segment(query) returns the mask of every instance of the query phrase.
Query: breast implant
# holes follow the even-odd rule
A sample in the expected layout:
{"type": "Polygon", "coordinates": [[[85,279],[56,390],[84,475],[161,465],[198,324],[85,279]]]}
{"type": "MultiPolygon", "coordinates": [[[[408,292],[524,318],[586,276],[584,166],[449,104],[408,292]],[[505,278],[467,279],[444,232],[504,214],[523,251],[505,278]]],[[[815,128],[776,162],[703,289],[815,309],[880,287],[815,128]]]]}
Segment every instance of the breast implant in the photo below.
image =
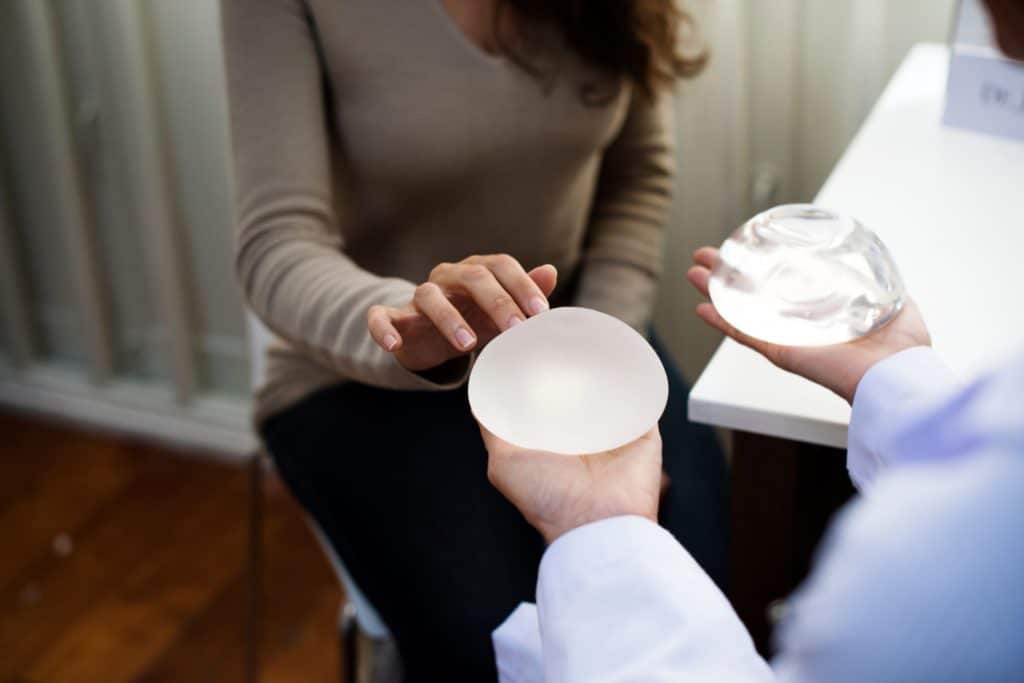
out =
{"type": "Polygon", "coordinates": [[[758,214],[731,234],[722,246],[709,283],[709,295],[721,317],[743,333],[771,343],[798,346],[817,346],[848,342],[883,327],[899,313],[905,301],[905,286],[893,260],[880,238],[853,218],[811,205],[801,204],[780,206],[758,214]]]}

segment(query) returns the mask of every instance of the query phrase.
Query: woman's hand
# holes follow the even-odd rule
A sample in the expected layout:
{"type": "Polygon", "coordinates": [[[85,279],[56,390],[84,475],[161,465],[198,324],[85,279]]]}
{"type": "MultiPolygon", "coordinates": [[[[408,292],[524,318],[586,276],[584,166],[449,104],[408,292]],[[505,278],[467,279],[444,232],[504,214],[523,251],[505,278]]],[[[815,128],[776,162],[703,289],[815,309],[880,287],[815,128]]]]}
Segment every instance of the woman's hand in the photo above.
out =
{"type": "MultiPolygon", "coordinates": [[[[737,330],[722,318],[711,303],[700,303],[697,308],[697,315],[711,326],[740,343],[756,351],[780,368],[799,375],[831,390],[851,403],[861,379],[874,364],[900,351],[914,347],[931,345],[930,335],[915,303],[909,299],[903,310],[890,323],[868,335],[847,343],[828,346],[797,347],[772,344],[751,337],[737,330]]],[[[718,257],[718,249],[703,247],[694,253],[695,266],[686,274],[690,282],[707,298],[710,273],[718,257]]]]}
{"type": "Polygon", "coordinates": [[[484,442],[489,454],[488,479],[550,543],[563,534],[585,524],[617,516],[638,515],[656,522],[661,488],[662,442],[656,425],[649,433],[632,443],[612,451],[582,456],[569,456],[522,449],[505,442],[481,427],[484,442]]]}
{"type": "Polygon", "coordinates": [[[368,312],[368,327],[373,338],[382,348],[393,353],[401,364],[411,371],[425,371],[482,346],[499,333],[532,316],[549,310],[548,297],[554,289],[557,279],[555,266],[543,265],[527,273],[515,258],[504,254],[481,256],[472,256],[457,263],[442,263],[433,269],[428,280],[417,287],[412,301],[401,307],[372,306],[368,312]]]}

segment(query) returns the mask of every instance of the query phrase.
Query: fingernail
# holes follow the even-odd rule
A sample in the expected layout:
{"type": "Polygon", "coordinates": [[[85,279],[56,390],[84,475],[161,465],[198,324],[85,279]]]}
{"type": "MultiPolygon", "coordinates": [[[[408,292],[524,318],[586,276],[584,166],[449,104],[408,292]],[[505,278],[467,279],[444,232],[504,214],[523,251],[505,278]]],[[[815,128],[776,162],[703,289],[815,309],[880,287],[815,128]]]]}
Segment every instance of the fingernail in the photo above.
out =
{"type": "Polygon", "coordinates": [[[513,315],[509,318],[506,329],[509,329],[523,322],[523,319],[518,315],[513,315]]]}
{"type": "Polygon", "coordinates": [[[546,300],[539,296],[535,296],[530,300],[529,305],[530,311],[532,315],[537,315],[549,309],[549,306],[546,300]]]}
{"type": "Polygon", "coordinates": [[[384,341],[385,348],[389,351],[391,351],[397,346],[398,342],[398,338],[394,335],[389,333],[385,336],[384,341]]]}
{"type": "Polygon", "coordinates": [[[460,348],[465,349],[469,348],[474,343],[474,337],[472,333],[464,327],[459,327],[455,333],[455,339],[460,348]]]}

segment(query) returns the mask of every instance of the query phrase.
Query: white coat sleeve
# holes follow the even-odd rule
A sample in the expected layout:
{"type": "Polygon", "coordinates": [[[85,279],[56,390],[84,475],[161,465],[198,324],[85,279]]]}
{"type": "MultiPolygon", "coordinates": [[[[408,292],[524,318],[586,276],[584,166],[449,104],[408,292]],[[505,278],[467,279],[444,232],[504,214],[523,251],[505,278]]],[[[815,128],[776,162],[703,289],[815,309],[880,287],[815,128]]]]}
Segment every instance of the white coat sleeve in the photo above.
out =
{"type": "Polygon", "coordinates": [[[582,526],[554,541],[542,559],[538,582],[538,618],[541,637],[544,680],[565,683],[624,683],[632,681],[650,683],[691,680],[770,681],[772,675],[728,601],[701,568],[667,531],[650,521],[639,517],[617,517],[582,526]]]}
{"type": "Polygon", "coordinates": [[[941,400],[957,390],[960,383],[931,347],[922,346],[905,350],[877,363],[863,377],[856,390],[848,433],[847,467],[852,481],[861,492],[869,488],[876,477],[890,466],[908,458],[919,458],[925,450],[903,447],[895,437],[908,425],[920,420],[941,400]]]}

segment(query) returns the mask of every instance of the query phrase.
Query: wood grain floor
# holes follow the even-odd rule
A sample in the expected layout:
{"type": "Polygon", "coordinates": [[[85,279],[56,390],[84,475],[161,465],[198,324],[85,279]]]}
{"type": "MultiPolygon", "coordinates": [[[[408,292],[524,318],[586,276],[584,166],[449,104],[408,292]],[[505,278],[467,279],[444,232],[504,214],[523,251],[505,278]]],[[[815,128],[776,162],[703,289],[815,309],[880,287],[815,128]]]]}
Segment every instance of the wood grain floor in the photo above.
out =
{"type": "MultiPolygon", "coordinates": [[[[230,682],[244,679],[249,588],[248,538],[249,480],[246,470],[110,436],[0,413],[0,683],[53,682],[230,682]]],[[[341,592],[292,499],[272,479],[265,488],[261,679],[265,683],[338,680],[339,657],[335,627],[341,592]]]]}

